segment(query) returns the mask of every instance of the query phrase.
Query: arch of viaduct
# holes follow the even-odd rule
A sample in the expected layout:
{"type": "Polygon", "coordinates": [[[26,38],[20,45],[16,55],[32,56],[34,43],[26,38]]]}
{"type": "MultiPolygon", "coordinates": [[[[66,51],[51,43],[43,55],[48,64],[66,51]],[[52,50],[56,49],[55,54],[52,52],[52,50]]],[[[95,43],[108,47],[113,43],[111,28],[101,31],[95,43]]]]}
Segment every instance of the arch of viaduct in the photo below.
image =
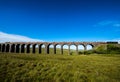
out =
{"type": "Polygon", "coordinates": [[[60,53],[63,54],[63,47],[64,45],[68,45],[68,54],[70,54],[70,46],[73,45],[76,47],[76,52],[78,55],[78,46],[81,45],[85,48],[83,49],[86,50],[86,46],[89,45],[93,46],[91,47],[94,48],[101,44],[107,44],[107,42],[7,42],[5,43],[0,43],[0,52],[16,53],[30,53],[30,52],[32,48],[32,53],[36,53],[36,46],[38,46],[37,49],[38,49],[38,53],[40,53],[41,55],[42,51],[42,45],[46,46],[45,47],[44,52],[45,54],[49,54],[50,50],[50,45],[53,45],[53,54],[56,54],[57,49],[56,46],[58,45],[62,46],[60,48],[60,53]]]}

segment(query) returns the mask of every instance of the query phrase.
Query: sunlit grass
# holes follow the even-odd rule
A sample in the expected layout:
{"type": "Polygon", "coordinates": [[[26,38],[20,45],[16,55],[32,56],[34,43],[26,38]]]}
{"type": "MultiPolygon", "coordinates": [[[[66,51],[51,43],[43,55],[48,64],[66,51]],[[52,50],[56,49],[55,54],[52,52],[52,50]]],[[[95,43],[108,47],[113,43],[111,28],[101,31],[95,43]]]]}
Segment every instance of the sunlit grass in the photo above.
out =
{"type": "Polygon", "coordinates": [[[46,55],[42,54],[16,54],[4,53],[0,53],[0,82],[6,82],[4,81],[11,82],[21,81],[28,82],[50,82],[119,82],[120,80],[120,55],[96,55],[98,54],[90,55],[65,55],[55,54],[57,55],[50,54],[46,55]]]}

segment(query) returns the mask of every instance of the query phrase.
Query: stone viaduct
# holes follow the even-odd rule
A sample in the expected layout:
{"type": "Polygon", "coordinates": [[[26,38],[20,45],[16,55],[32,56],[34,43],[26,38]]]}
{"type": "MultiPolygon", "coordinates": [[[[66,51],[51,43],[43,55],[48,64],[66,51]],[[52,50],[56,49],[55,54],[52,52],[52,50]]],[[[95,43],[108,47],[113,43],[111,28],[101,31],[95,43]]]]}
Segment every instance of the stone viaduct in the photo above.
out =
{"type": "Polygon", "coordinates": [[[70,50],[70,46],[73,45],[76,47],[76,53],[79,54],[78,46],[81,45],[85,48],[83,49],[86,50],[86,46],[88,45],[92,46],[92,49],[96,47],[101,44],[107,44],[107,42],[8,42],[4,43],[0,43],[0,52],[15,53],[28,53],[33,52],[31,53],[36,53],[36,52],[38,48],[38,53],[41,54],[43,52],[42,49],[43,44],[45,48],[44,49],[44,54],[49,54],[50,50],[50,45],[53,45],[53,54],[56,54],[57,48],[57,47],[55,46],[60,45],[60,54],[63,54],[63,46],[66,45],[68,46],[68,53],[69,55],[71,51],[70,50]]]}

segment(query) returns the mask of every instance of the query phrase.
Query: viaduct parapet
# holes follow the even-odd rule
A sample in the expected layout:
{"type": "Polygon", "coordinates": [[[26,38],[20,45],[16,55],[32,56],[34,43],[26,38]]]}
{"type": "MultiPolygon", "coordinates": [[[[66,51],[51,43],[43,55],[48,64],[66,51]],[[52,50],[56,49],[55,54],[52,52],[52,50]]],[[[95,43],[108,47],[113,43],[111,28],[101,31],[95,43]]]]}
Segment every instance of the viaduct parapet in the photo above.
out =
{"type": "Polygon", "coordinates": [[[60,47],[60,54],[63,54],[63,46],[66,45],[68,46],[68,54],[70,54],[70,46],[73,45],[77,48],[76,49],[75,48],[77,55],[79,51],[78,46],[81,45],[84,47],[84,50],[87,50],[87,46],[90,45],[92,48],[93,49],[99,45],[103,44],[107,44],[107,42],[7,42],[5,43],[0,43],[0,52],[15,53],[28,53],[33,52],[31,53],[36,53],[36,52],[40,54],[42,53],[42,49],[43,47],[42,46],[44,45],[44,52],[43,50],[44,54],[49,54],[50,50],[50,47],[52,44],[53,48],[52,46],[53,50],[53,54],[56,54],[58,44],[60,47]]]}

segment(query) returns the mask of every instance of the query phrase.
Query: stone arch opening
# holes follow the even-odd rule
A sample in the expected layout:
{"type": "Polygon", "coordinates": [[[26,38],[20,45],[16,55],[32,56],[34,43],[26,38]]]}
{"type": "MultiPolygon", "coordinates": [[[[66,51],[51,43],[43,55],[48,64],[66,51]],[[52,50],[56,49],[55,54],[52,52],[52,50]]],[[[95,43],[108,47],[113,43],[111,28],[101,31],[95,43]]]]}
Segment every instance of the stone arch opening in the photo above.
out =
{"type": "Polygon", "coordinates": [[[0,53],[1,51],[1,43],[0,45],[0,53]]]}
{"type": "Polygon", "coordinates": [[[39,52],[40,54],[44,54],[45,52],[45,44],[39,44],[39,52]]]}
{"type": "Polygon", "coordinates": [[[17,44],[16,47],[16,53],[20,53],[20,44],[17,44]]]}
{"type": "Polygon", "coordinates": [[[78,54],[84,54],[85,46],[86,45],[81,44],[79,45],[78,46],[78,54]]]}
{"type": "Polygon", "coordinates": [[[9,52],[10,48],[10,45],[8,43],[6,46],[6,52],[9,52]]]}
{"type": "Polygon", "coordinates": [[[54,54],[54,45],[53,44],[49,44],[48,47],[49,48],[48,51],[49,49],[49,54],[54,54]]]}
{"type": "Polygon", "coordinates": [[[53,45],[52,44],[48,44],[46,47],[46,51],[48,55],[50,52],[51,51],[52,51],[52,48],[50,48],[50,46],[53,47],[53,45]],[[51,50],[50,50],[50,49],[51,49],[51,50]]]}
{"type": "Polygon", "coordinates": [[[76,47],[77,49],[76,45],[72,44],[71,46],[70,44],[70,55],[76,54],[76,47]]]}
{"type": "Polygon", "coordinates": [[[56,54],[61,54],[61,45],[60,44],[56,44],[55,46],[56,52],[56,54]]]}
{"type": "Polygon", "coordinates": [[[38,55],[39,51],[39,44],[36,44],[35,49],[35,53],[37,53],[38,55]]]}
{"type": "Polygon", "coordinates": [[[5,44],[2,44],[2,52],[5,52],[5,44]]]}
{"type": "Polygon", "coordinates": [[[25,53],[25,49],[26,45],[25,44],[21,44],[21,53],[25,53]]]}
{"type": "Polygon", "coordinates": [[[63,45],[62,46],[62,50],[63,54],[69,54],[69,49],[68,51],[69,45],[65,44],[63,45]]]}
{"type": "Polygon", "coordinates": [[[12,44],[11,47],[11,52],[14,53],[15,51],[15,44],[12,44]]]}
{"type": "Polygon", "coordinates": [[[86,44],[86,50],[92,50],[94,46],[92,44],[88,44],[87,46],[86,44]]]}
{"type": "Polygon", "coordinates": [[[32,53],[36,53],[36,45],[38,44],[33,44],[32,47],[32,53]]]}
{"type": "Polygon", "coordinates": [[[27,44],[26,47],[26,53],[30,53],[31,51],[32,45],[31,44],[27,44]]]}
{"type": "Polygon", "coordinates": [[[84,51],[85,50],[85,46],[83,44],[79,44],[81,45],[78,45],[78,50],[80,51],[84,51]]]}

